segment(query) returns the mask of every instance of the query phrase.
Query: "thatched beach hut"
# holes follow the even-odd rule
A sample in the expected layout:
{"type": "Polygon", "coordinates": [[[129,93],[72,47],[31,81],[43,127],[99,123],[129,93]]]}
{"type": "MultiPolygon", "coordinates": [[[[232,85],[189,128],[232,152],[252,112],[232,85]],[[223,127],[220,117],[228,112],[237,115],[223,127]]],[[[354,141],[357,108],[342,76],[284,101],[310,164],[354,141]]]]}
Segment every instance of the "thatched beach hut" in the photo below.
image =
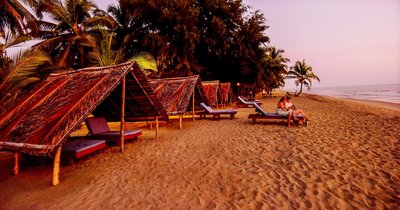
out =
{"type": "Polygon", "coordinates": [[[219,87],[221,94],[221,103],[225,104],[226,105],[231,104],[233,96],[233,93],[231,83],[227,82],[225,83],[221,83],[220,82],[219,87]]]}
{"type": "Polygon", "coordinates": [[[174,115],[179,115],[180,125],[180,129],[182,129],[182,122],[183,114],[189,110],[192,110],[192,117],[194,121],[195,106],[200,106],[201,102],[208,104],[199,76],[195,75],[196,76],[182,77],[173,78],[155,79],[149,80],[150,83],[155,92],[158,98],[163,105],[169,116],[174,115]]]}
{"type": "Polygon", "coordinates": [[[211,106],[215,106],[218,107],[219,102],[223,101],[222,100],[222,97],[220,89],[220,82],[219,80],[216,80],[212,81],[202,81],[202,84],[209,103],[211,106]]]}
{"type": "MultiPolygon", "coordinates": [[[[128,99],[129,99],[126,115],[134,117],[138,116],[139,110],[143,112],[153,112],[149,115],[160,116],[163,114],[160,104],[156,105],[156,98],[154,92],[150,89],[147,83],[147,90],[139,83],[144,81],[144,76],[135,63],[130,62],[114,66],[107,67],[87,68],[64,73],[52,74],[45,80],[41,82],[34,87],[29,95],[22,99],[16,104],[0,115],[0,151],[7,151],[14,152],[16,175],[18,172],[18,158],[20,153],[36,156],[47,156],[55,158],[54,165],[53,185],[58,184],[58,173],[61,149],[62,145],[73,131],[80,126],[90,113],[91,113],[103,102],[102,106],[108,106],[108,112],[119,105],[123,107],[125,99],[121,92],[128,92],[128,99]],[[122,90],[114,91],[124,83],[127,79],[131,86],[141,87],[142,90],[146,90],[146,94],[142,92],[141,96],[136,96],[132,90],[126,91],[122,90]],[[139,109],[139,104],[145,108],[139,109]],[[131,106],[131,104],[137,104],[138,106],[131,106]]],[[[117,108],[122,113],[112,112],[115,116],[121,116],[121,132],[123,132],[124,123],[125,109],[117,108]]],[[[104,114],[107,118],[113,115],[105,115],[105,112],[96,112],[97,116],[104,114]]],[[[123,136],[121,139],[121,150],[123,150],[123,136]]]]}

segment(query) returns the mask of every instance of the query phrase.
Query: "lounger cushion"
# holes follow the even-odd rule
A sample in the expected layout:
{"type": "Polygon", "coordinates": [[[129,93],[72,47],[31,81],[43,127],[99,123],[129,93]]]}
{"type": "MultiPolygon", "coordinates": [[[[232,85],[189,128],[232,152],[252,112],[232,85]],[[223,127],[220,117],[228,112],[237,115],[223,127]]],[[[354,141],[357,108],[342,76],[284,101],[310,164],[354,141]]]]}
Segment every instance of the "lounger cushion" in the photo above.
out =
{"type": "Polygon", "coordinates": [[[208,113],[213,114],[233,114],[237,113],[237,110],[214,110],[210,107],[203,103],[200,103],[200,104],[208,113]]]}
{"type": "Polygon", "coordinates": [[[90,118],[86,119],[86,124],[90,133],[93,135],[102,133],[107,132],[111,131],[110,130],[108,126],[105,118],[91,117],[93,118],[90,118]]]}
{"type": "Polygon", "coordinates": [[[237,113],[237,110],[214,110],[209,113],[216,114],[233,114],[237,113]]]}
{"type": "Polygon", "coordinates": [[[76,140],[70,140],[63,144],[62,149],[62,151],[64,154],[72,156],[74,158],[79,158],[86,155],[94,152],[101,149],[105,148],[105,140],[96,140],[78,139],[76,140]]]}
{"type": "MultiPolygon", "coordinates": [[[[110,132],[106,132],[94,135],[91,135],[90,138],[104,139],[107,141],[119,141],[120,139],[120,131],[108,131],[110,132]]],[[[134,139],[142,134],[142,131],[140,130],[125,130],[124,135],[125,133],[124,138],[126,140],[130,140],[134,139]]]]}
{"type": "Polygon", "coordinates": [[[242,104],[251,105],[257,104],[260,105],[262,104],[262,102],[258,100],[247,101],[240,96],[238,96],[238,98],[242,104]]]}

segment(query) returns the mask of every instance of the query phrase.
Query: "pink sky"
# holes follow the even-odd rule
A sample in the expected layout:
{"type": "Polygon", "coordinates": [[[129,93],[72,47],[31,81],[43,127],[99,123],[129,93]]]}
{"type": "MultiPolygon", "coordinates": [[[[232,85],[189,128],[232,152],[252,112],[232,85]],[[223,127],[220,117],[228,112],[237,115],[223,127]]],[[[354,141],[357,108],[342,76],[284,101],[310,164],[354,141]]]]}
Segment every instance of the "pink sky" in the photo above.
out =
{"type": "MultiPolygon", "coordinates": [[[[314,71],[321,79],[321,84],[315,82],[315,86],[335,86],[400,83],[400,0],[337,0],[333,1],[323,0],[245,0],[244,2],[256,9],[262,11],[270,27],[266,33],[271,39],[271,44],[285,51],[285,55],[291,60],[292,66],[295,61],[305,59],[308,64],[312,66],[314,71]]],[[[291,81],[286,84],[294,86],[291,81]]]]}
{"type": "MultiPolygon", "coordinates": [[[[272,45],[285,50],[285,56],[291,60],[290,66],[296,61],[305,59],[308,64],[312,66],[314,71],[321,79],[321,83],[314,81],[314,87],[379,84],[400,84],[400,0],[394,0],[273,0],[244,0],[245,4],[252,6],[254,10],[261,10],[267,20],[266,24],[271,27],[265,33],[270,37],[272,45]]],[[[117,4],[118,0],[93,0],[100,8],[105,9],[111,4],[117,4]]],[[[287,87],[294,87],[294,81],[287,81],[287,87]]]]}

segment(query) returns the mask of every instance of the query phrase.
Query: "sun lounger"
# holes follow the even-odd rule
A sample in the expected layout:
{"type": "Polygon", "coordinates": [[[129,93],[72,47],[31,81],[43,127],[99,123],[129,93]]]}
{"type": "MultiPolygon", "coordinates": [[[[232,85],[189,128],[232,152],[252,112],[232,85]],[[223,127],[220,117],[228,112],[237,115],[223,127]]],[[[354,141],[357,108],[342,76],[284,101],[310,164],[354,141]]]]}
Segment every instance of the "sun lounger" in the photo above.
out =
{"type": "Polygon", "coordinates": [[[105,148],[105,140],[98,140],[78,139],[71,139],[62,145],[62,153],[69,159],[71,164],[73,163],[73,159],[77,159],[95,152],[105,148]]]}
{"type": "MultiPolygon", "coordinates": [[[[284,119],[288,120],[288,124],[290,124],[290,119],[287,117],[282,116],[275,113],[270,113],[266,112],[257,104],[254,105],[256,113],[258,114],[250,114],[248,117],[248,119],[252,119],[253,124],[255,124],[257,119],[284,119]]],[[[298,118],[301,120],[304,118],[300,115],[296,115],[296,118],[298,118]]]]}
{"type": "Polygon", "coordinates": [[[259,100],[247,100],[240,96],[238,96],[239,102],[238,100],[237,107],[242,108],[249,108],[254,107],[254,104],[261,105],[262,105],[262,102],[259,100]]]}
{"type": "MultiPolygon", "coordinates": [[[[90,118],[86,118],[86,124],[88,128],[90,134],[88,137],[92,139],[103,139],[107,141],[116,142],[120,141],[120,131],[110,131],[110,130],[105,119],[106,118],[99,118],[94,117],[90,118]]],[[[142,134],[141,130],[125,130],[124,135],[125,140],[131,140],[135,139],[142,134]]]]}
{"type": "Polygon", "coordinates": [[[208,115],[212,115],[214,120],[216,117],[219,121],[221,115],[230,115],[230,118],[233,119],[235,114],[237,113],[237,110],[214,110],[210,107],[203,103],[200,103],[200,104],[204,110],[203,112],[198,113],[200,116],[200,118],[205,118],[207,114],[208,115]]]}

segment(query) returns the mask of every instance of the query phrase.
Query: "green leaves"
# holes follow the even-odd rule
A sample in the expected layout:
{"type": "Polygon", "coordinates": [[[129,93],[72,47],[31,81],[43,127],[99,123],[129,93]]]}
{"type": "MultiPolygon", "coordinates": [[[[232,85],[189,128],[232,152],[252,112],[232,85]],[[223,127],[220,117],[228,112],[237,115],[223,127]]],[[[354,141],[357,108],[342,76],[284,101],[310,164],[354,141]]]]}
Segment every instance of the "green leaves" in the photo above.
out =
{"type": "Polygon", "coordinates": [[[312,86],[312,80],[315,79],[319,82],[320,82],[320,80],[318,76],[314,74],[314,73],[311,66],[306,65],[304,58],[302,62],[298,61],[296,62],[294,66],[290,67],[291,70],[287,74],[286,78],[291,79],[296,79],[295,83],[297,87],[300,83],[300,90],[298,94],[296,95],[301,95],[302,91],[303,84],[310,90],[312,86]]]}
{"type": "Polygon", "coordinates": [[[52,33],[46,33],[45,40],[37,45],[38,48],[45,49],[49,51],[58,67],[63,67],[82,68],[89,64],[87,57],[88,53],[96,46],[96,39],[91,35],[90,30],[95,24],[105,24],[106,22],[112,25],[109,17],[103,16],[96,16],[96,18],[91,17],[91,13],[96,7],[90,0],[67,0],[63,3],[59,0],[44,0],[40,2],[40,9],[51,17],[54,22],[52,27],[50,22],[45,23],[47,28],[53,29],[52,33]]]}
{"type": "Polygon", "coordinates": [[[51,60],[49,56],[45,52],[38,50],[30,50],[21,55],[21,54],[16,57],[14,62],[9,68],[5,69],[1,69],[2,76],[0,86],[0,106],[2,109],[8,105],[14,102],[23,91],[23,90],[37,82],[41,80],[47,72],[43,72],[47,70],[46,65],[49,65],[51,60]]]}
{"type": "Polygon", "coordinates": [[[157,69],[157,65],[156,61],[152,55],[148,53],[144,52],[139,52],[130,59],[136,62],[145,74],[145,75],[149,75],[150,74],[158,71],[157,69]]]}
{"type": "Polygon", "coordinates": [[[31,50],[26,52],[22,55],[17,56],[15,63],[11,67],[8,71],[2,78],[2,82],[0,85],[1,90],[7,85],[13,86],[14,85],[21,87],[27,86],[33,82],[38,81],[40,76],[38,73],[38,67],[51,60],[48,55],[42,51],[38,50],[31,50]]]}

